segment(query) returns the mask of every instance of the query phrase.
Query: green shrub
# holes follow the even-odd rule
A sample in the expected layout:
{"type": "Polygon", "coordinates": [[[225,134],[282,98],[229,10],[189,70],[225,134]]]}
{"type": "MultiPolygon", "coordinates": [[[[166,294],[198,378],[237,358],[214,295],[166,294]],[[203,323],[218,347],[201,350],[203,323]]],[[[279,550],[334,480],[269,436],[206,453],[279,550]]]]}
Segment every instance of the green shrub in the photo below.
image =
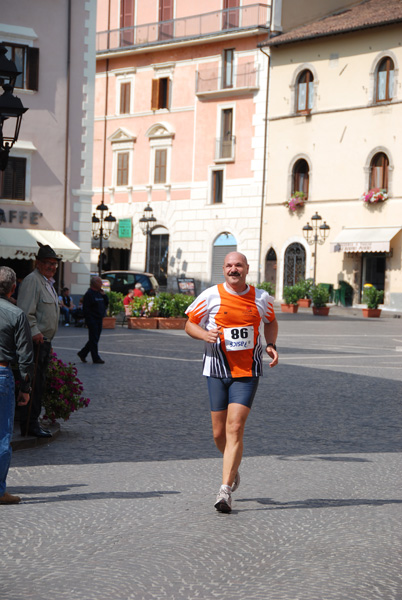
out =
{"type": "Polygon", "coordinates": [[[301,296],[300,295],[300,289],[298,285],[297,284],[293,286],[285,286],[283,290],[283,295],[284,303],[287,304],[297,304],[298,301],[301,296]]]}
{"type": "Polygon", "coordinates": [[[297,284],[300,290],[300,298],[310,298],[311,296],[311,292],[313,285],[313,280],[311,279],[301,279],[297,284]]]}
{"type": "Polygon", "coordinates": [[[109,316],[116,316],[121,313],[124,309],[123,298],[124,298],[123,294],[119,292],[109,291],[107,294],[109,299],[108,312],[107,310],[109,316]]]}
{"type": "Polygon", "coordinates": [[[311,292],[311,296],[314,306],[318,308],[326,306],[327,302],[329,302],[329,293],[327,289],[319,285],[317,285],[312,287],[311,292]]]}
{"type": "Polygon", "coordinates": [[[378,305],[382,303],[384,298],[384,291],[378,290],[373,286],[364,288],[363,297],[363,302],[367,304],[367,308],[374,309],[378,308],[378,305]]]}
{"type": "Polygon", "coordinates": [[[259,289],[262,289],[266,291],[270,295],[274,297],[275,293],[275,288],[274,284],[270,282],[265,281],[260,283],[255,286],[256,287],[259,289]]]}

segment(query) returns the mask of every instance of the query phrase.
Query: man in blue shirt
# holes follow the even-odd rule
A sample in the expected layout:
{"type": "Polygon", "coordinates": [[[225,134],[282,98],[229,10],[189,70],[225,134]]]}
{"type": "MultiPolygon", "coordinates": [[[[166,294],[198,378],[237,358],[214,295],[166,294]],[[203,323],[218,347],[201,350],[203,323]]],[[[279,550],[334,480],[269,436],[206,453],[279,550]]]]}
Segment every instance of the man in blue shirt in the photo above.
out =
{"type": "Polygon", "coordinates": [[[90,281],[90,287],[84,296],[83,307],[85,322],[88,329],[88,342],[77,354],[82,362],[86,363],[86,356],[90,353],[94,364],[105,364],[99,355],[98,350],[98,345],[102,329],[103,317],[105,316],[108,305],[108,297],[102,289],[102,279],[98,276],[93,276],[90,281]]]}

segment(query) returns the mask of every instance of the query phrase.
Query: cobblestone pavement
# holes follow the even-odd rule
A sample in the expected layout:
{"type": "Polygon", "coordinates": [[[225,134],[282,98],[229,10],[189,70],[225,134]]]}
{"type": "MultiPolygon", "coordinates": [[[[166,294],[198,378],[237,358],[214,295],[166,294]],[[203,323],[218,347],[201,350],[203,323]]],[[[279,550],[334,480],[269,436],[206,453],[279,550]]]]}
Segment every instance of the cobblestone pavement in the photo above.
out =
{"type": "MultiPolygon", "coordinates": [[[[154,600],[402,600],[402,485],[401,436],[402,320],[394,319],[367,320],[338,316],[315,318],[306,314],[280,315],[280,366],[265,372],[246,429],[241,488],[234,494],[234,509],[231,515],[218,514],[212,506],[220,483],[221,460],[212,442],[205,380],[201,376],[202,344],[185,336],[184,332],[130,331],[121,327],[103,332],[100,347],[106,365],[78,364],[78,371],[92,404],[61,425],[60,437],[48,445],[14,452],[8,483],[10,492],[24,496],[21,505],[0,507],[3,547],[0,556],[1,600],[154,600]]],[[[61,328],[53,346],[60,357],[73,363],[86,338],[86,330],[61,328]]]]}

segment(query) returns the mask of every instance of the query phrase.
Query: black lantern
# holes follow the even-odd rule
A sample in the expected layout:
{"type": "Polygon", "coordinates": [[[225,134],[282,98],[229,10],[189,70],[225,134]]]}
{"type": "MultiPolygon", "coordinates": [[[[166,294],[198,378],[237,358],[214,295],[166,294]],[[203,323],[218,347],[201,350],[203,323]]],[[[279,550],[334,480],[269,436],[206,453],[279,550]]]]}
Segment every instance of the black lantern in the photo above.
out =
{"type": "Polygon", "coordinates": [[[330,227],[325,220],[323,224],[319,225],[319,222],[323,219],[317,212],[311,217],[312,224],[307,223],[303,228],[303,234],[306,240],[310,245],[314,244],[314,275],[313,279],[314,285],[316,282],[316,276],[317,254],[317,244],[322,245],[325,241],[329,233],[330,227]]]}
{"type": "Polygon", "coordinates": [[[140,226],[143,233],[146,237],[146,252],[145,271],[149,273],[150,263],[150,237],[153,230],[157,221],[157,220],[153,214],[153,210],[148,203],[144,210],[143,216],[139,220],[140,226]]]}
{"type": "Polygon", "coordinates": [[[20,99],[13,95],[16,79],[20,73],[17,69],[13,61],[6,58],[7,47],[0,43],[0,84],[4,91],[0,98],[0,170],[4,171],[7,165],[9,153],[14,144],[18,139],[23,114],[28,110],[23,105],[20,99]],[[9,121],[8,134],[5,133],[4,124],[9,119],[16,119],[13,126],[9,121]]]}
{"type": "Polygon", "coordinates": [[[108,240],[115,227],[116,219],[111,212],[105,218],[104,213],[108,211],[108,206],[103,203],[103,202],[96,207],[97,215],[93,212],[92,221],[92,236],[94,240],[99,240],[99,250],[98,273],[101,277],[102,267],[103,240],[108,240]]]}

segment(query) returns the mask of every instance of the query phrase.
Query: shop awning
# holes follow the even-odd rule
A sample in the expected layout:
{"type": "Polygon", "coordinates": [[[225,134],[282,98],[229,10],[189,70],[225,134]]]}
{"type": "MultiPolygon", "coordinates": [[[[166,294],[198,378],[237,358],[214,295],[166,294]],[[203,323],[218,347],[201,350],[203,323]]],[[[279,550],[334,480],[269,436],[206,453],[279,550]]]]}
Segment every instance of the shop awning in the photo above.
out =
{"type": "MultiPolygon", "coordinates": [[[[132,241],[132,237],[122,238],[124,237],[119,237],[118,232],[118,227],[115,227],[110,236],[108,240],[103,240],[102,247],[105,248],[128,249],[130,249],[132,241]]],[[[99,240],[92,239],[92,248],[99,248],[99,240]]]]}
{"type": "Polygon", "coordinates": [[[1,225],[0,230],[0,258],[33,260],[36,256],[39,248],[37,242],[50,246],[63,261],[79,262],[80,248],[65,235],[61,231],[47,230],[7,228],[1,225]]]}
{"type": "Polygon", "coordinates": [[[331,244],[331,251],[334,252],[390,252],[390,241],[401,231],[402,226],[394,227],[373,227],[351,228],[344,228],[336,237],[331,244]]]}

